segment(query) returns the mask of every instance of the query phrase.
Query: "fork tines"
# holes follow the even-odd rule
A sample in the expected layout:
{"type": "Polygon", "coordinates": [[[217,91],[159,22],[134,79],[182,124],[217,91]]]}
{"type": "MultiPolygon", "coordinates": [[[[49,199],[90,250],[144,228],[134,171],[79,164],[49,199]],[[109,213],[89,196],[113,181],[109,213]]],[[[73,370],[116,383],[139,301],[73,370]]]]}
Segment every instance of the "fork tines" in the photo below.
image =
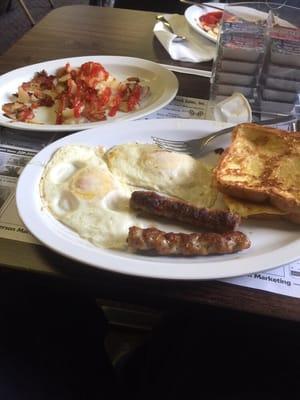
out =
{"type": "Polygon", "coordinates": [[[153,136],[151,137],[155,144],[156,144],[160,147],[165,150],[172,151],[181,152],[185,152],[185,153],[189,152],[189,150],[185,142],[182,142],[154,137],[153,136]]]}

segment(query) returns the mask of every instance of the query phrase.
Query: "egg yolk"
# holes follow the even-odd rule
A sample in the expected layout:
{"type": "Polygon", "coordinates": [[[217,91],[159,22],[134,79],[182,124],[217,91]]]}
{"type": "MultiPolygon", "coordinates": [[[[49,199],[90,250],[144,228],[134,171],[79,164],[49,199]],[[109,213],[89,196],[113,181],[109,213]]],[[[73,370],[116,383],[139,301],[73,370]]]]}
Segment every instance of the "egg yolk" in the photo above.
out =
{"type": "Polygon", "coordinates": [[[90,168],[79,169],[72,178],[70,185],[70,189],[72,193],[83,199],[90,200],[96,197],[101,198],[105,196],[113,188],[113,184],[112,179],[109,174],[105,171],[99,169],[97,170],[90,168]]]}

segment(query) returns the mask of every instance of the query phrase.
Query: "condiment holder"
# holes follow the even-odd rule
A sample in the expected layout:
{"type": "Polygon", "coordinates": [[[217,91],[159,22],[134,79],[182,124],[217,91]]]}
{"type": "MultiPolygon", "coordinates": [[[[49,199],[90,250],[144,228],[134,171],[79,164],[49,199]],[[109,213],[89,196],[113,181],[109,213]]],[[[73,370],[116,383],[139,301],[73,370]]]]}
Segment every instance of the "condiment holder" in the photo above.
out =
{"type": "Polygon", "coordinates": [[[210,103],[210,109],[215,109],[217,118],[226,118],[226,112],[219,107],[228,108],[233,101],[242,100],[241,95],[246,98],[253,111],[258,114],[300,114],[300,8],[285,6],[278,4],[256,2],[254,3],[236,3],[225,6],[217,43],[217,52],[214,60],[211,80],[210,103]],[[225,99],[237,92],[240,93],[227,103],[225,99]]]}

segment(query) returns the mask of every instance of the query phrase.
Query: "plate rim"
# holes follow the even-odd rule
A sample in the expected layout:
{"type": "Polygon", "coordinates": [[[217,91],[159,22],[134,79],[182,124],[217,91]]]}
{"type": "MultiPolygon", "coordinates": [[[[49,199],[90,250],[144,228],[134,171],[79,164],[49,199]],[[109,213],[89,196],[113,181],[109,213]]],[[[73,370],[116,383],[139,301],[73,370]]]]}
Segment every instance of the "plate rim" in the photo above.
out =
{"type": "MultiPolygon", "coordinates": [[[[33,189],[30,193],[38,191],[40,177],[46,162],[57,148],[68,143],[82,143],[82,137],[87,145],[89,142],[89,137],[93,135],[99,135],[99,128],[83,131],[70,135],[51,143],[42,150],[27,164],[18,181],[16,192],[16,201],[18,213],[29,231],[48,247],[62,255],[88,265],[111,272],[140,277],[170,280],[201,280],[230,278],[275,268],[298,259],[299,255],[295,250],[298,246],[300,239],[295,240],[287,245],[263,254],[254,255],[244,258],[243,254],[237,253],[229,259],[222,255],[222,260],[217,265],[222,267],[211,273],[202,274],[201,265],[212,267],[216,264],[215,257],[197,263],[197,258],[194,263],[181,262],[183,258],[167,258],[168,262],[159,262],[159,257],[130,257],[130,253],[121,253],[106,249],[98,248],[84,239],[77,238],[75,244],[71,243],[71,251],[66,249],[66,243],[61,242],[61,237],[41,222],[50,216],[50,220],[57,221],[49,214],[43,218],[42,203],[40,198],[24,199],[23,192],[28,193],[28,180],[33,183],[33,189]],[[170,264],[180,264],[179,272],[163,269],[170,264]],[[145,273],[143,266],[147,269],[155,264],[157,266],[162,266],[162,272],[157,270],[145,273]],[[59,240],[59,246],[53,246],[53,239],[59,240]],[[198,265],[197,273],[188,271],[198,265]],[[34,213],[38,218],[37,223],[32,221],[34,213]],[[122,267],[115,266],[118,261],[122,263],[122,267]],[[86,255],[86,247],[91,248],[86,255]],[[85,254],[80,253],[84,247],[85,254]],[[50,237],[46,236],[50,229],[50,237]],[[241,271],[240,264],[244,264],[241,271]]],[[[147,126],[156,129],[160,126],[171,126],[179,130],[193,128],[193,132],[199,129],[199,122],[217,127],[232,125],[208,120],[170,119],[147,120],[147,126]]],[[[118,127],[124,132],[129,128],[131,133],[134,129],[138,130],[145,120],[120,122],[118,127]]],[[[79,236],[58,222],[65,230],[73,235],[79,236]]],[[[111,129],[114,127],[106,125],[103,129],[111,129]]]]}
{"type": "MultiPolygon", "coordinates": [[[[7,80],[17,74],[22,74],[29,70],[37,72],[41,69],[47,69],[47,64],[51,69],[51,66],[59,63],[63,64],[67,62],[74,63],[78,62],[97,61],[104,64],[112,60],[126,62],[133,65],[140,63],[141,66],[147,66],[151,67],[163,74],[163,80],[168,79],[168,84],[163,91],[162,96],[151,105],[135,111],[131,113],[125,113],[118,117],[109,119],[105,121],[94,122],[79,124],[66,124],[62,125],[46,124],[33,124],[20,122],[11,120],[3,115],[2,110],[0,110],[0,126],[12,129],[23,130],[46,132],[72,132],[95,128],[104,125],[117,122],[135,120],[146,116],[157,111],[168,104],[174,99],[178,92],[179,87],[179,83],[178,79],[174,73],[162,65],[156,62],[142,58],[125,56],[105,55],[92,55],[90,56],[67,57],[58,59],[48,60],[28,65],[11,70],[0,76],[0,91],[3,83],[7,84],[7,80]]],[[[4,104],[1,101],[0,108],[4,104]]]]}

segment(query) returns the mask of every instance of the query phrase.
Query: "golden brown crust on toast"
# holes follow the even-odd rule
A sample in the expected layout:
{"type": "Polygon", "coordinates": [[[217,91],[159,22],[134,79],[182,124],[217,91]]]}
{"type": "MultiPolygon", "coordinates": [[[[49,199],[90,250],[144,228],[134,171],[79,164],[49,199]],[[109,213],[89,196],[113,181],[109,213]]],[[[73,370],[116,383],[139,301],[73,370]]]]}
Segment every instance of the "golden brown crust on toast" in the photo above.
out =
{"type": "Polygon", "coordinates": [[[218,190],[233,197],[253,202],[260,203],[266,202],[289,214],[300,214],[300,132],[291,133],[278,129],[262,126],[255,124],[240,124],[233,129],[232,138],[232,142],[228,149],[223,153],[217,166],[214,172],[218,190]]]}

